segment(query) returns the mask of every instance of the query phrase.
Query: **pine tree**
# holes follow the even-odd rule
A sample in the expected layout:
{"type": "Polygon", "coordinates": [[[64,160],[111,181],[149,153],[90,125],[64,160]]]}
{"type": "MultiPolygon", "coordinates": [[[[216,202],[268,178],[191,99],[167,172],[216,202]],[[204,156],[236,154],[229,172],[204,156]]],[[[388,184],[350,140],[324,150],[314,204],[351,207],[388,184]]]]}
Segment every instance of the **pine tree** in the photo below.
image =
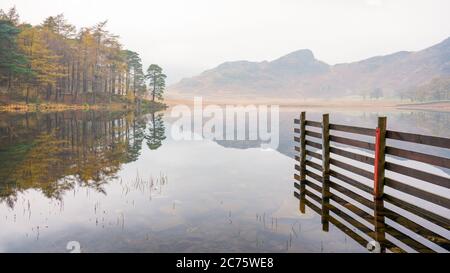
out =
{"type": "Polygon", "coordinates": [[[19,77],[29,75],[30,71],[27,67],[28,60],[24,55],[19,52],[16,40],[21,30],[16,25],[18,22],[18,16],[15,11],[15,9],[11,9],[7,14],[0,9],[0,86],[2,82],[6,82],[7,91],[10,91],[15,77],[19,77]]]}
{"type": "Polygon", "coordinates": [[[151,64],[147,70],[147,73],[146,78],[149,79],[149,88],[151,92],[152,100],[154,102],[156,98],[160,100],[164,99],[163,98],[163,94],[165,89],[165,83],[166,75],[162,73],[162,68],[155,64],[151,64]]]}

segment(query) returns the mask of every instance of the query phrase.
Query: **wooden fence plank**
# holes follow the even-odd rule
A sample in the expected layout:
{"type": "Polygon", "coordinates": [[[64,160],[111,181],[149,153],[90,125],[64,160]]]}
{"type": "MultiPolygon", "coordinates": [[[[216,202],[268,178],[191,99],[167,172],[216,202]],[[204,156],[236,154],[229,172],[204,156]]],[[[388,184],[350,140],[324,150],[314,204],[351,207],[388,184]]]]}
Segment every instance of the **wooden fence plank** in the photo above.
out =
{"type": "Polygon", "coordinates": [[[403,141],[416,143],[426,145],[427,145],[449,149],[450,149],[450,139],[446,138],[416,134],[409,133],[403,132],[392,131],[388,130],[387,133],[387,138],[392,139],[403,141]]]}
{"type": "Polygon", "coordinates": [[[312,151],[306,150],[306,155],[310,156],[317,159],[322,160],[322,158],[321,154],[317,153],[312,151]]]}
{"type": "MultiPolygon", "coordinates": [[[[351,203],[344,199],[336,195],[331,195],[331,199],[338,204],[346,209],[347,209],[364,220],[373,227],[375,223],[375,230],[379,223],[375,217],[351,203]]],[[[384,252],[386,247],[391,250],[398,249],[393,243],[385,239],[385,237],[379,237],[379,234],[376,232],[369,232],[365,233],[380,243],[381,251],[384,252]]],[[[359,231],[364,232],[363,229],[359,231]]]]}
{"type": "Polygon", "coordinates": [[[370,128],[366,128],[353,126],[342,125],[336,124],[330,124],[330,129],[332,130],[345,132],[349,133],[365,135],[370,136],[374,136],[375,134],[375,130],[370,128]]]}
{"type": "Polygon", "coordinates": [[[435,253],[435,251],[424,245],[418,241],[415,240],[408,235],[396,229],[392,226],[388,224],[386,224],[386,233],[390,234],[390,235],[406,245],[417,251],[421,253],[435,253]]]}
{"type": "Polygon", "coordinates": [[[319,205],[322,201],[321,198],[312,192],[307,190],[306,189],[305,195],[309,197],[313,200],[319,203],[319,205]]]}
{"type": "Polygon", "coordinates": [[[375,239],[374,233],[373,230],[368,227],[352,217],[345,212],[341,210],[340,210],[333,205],[330,204],[330,211],[331,211],[338,216],[353,226],[360,231],[373,239],[375,239]]]}
{"type": "Polygon", "coordinates": [[[361,236],[355,232],[350,228],[340,222],[335,218],[331,216],[330,217],[329,221],[336,227],[344,233],[346,234],[354,240],[360,245],[364,248],[366,248],[368,244],[368,241],[361,236]]]}
{"type": "Polygon", "coordinates": [[[330,147],[330,152],[347,158],[354,160],[371,165],[374,165],[374,158],[367,156],[351,152],[338,148],[334,147],[330,147]]]}
{"type": "Polygon", "coordinates": [[[330,187],[335,190],[352,199],[372,210],[374,209],[374,202],[354,192],[347,188],[336,183],[332,181],[330,181],[330,187]]]}
{"type": "MultiPolygon", "coordinates": [[[[360,231],[373,239],[377,239],[374,231],[354,218],[343,211],[334,206],[330,204],[330,210],[335,214],[350,224],[360,231]]],[[[427,252],[432,251],[421,243],[414,240],[406,236],[402,233],[394,229],[390,229],[390,234],[397,239],[417,250],[421,250],[427,252]]],[[[387,248],[394,248],[395,246],[393,243],[385,240],[379,243],[385,244],[387,248]]]]}
{"type": "Polygon", "coordinates": [[[446,238],[428,229],[397,213],[387,208],[384,208],[384,216],[390,219],[400,225],[423,237],[437,245],[449,251],[450,251],[450,241],[446,238]]]}
{"type": "Polygon", "coordinates": [[[450,220],[442,216],[430,211],[409,203],[403,200],[389,194],[385,194],[384,196],[384,200],[400,208],[412,213],[437,225],[447,229],[450,229],[450,220]]]}
{"type": "MultiPolygon", "coordinates": [[[[306,205],[318,214],[320,215],[321,213],[321,209],[319,208],[308,200],[306,198],[305,203],[306,205]]],[[[294,196],[299,199],[301,198],[299,194],[296,192],[294,192],[294,196]]]]}
{"type": "Polygon", "coordinates": [[[309,136],[320,139],[322,138],[322,134],[320,133],[315,132],[306,130],[306,135],[309,136]]]}
{"type": "Polygon", "coordinates": [[[367,193],[371,194],[373,193],[373,189],[372,188],[353,179],[336,171],[332,169],[330,171],[330,175],[335,178],[340,180],[354,187],[367,193]]]}
{"type": "Polygon", "coordinates": [[[390,162],[386,162],[385,166],[387,171],[388,170],[394,172],[411,177],[430,183],[447,188],[450,188],[450,179],[434,174],[422,171],[419,169],[412,168],[404,166],[394,163],[390,162]]]}
{"type": "Polygon", "coordinates": [[[322,188],[314,183],[308,180],[306,180],[305,183],[305,185],[313,189],[318,192],[319,195],[322,191],[322,188]]]}
{"type": "Polygon", "coordinates": [[[386,153],[391,155],[405,158],[433,165],[450,169],[450,159],[437,156],[431,155],[426,154],[413,151],[406,150],[394,147],[390,146],[386,147],[386,153]]]}
{"type": "Polygon", "coordinates": [[[351,203],[344,199],[336,195],[333,195],[329,198],[341,206],[347,209],[353,213],[357,215],[372,225],[374,221],[374,216],[373,216],[360,208],[351,203]]]}
{"type": "Polygon", "coordinates": [[[308,126],[320,128],[322,127],[322,124],[320,122],[312,121],[307,120],[306,122],[306,126],[308,126]]]}
{"type": "Polygon", "coordinates": [[[322,180],[321,176],[307,169],[306,170],[306,175],[314,179],[315,180],[320,183],[322,182],[322,180]]]}
{"type": "Polygon", "coordinates": [[[423,190],[395,180],[390,178],[385,177],[385,185],[402,192],[409,194],[413,196],[443,207],[450,209],[450,199],[445,198],[445,197],[428,192],[423,190]]]}
{"type": "Polygon", "coordinates": [[[311,167],[321,172],[322,172],[322,167],[321,165],[311,161],[307,160],[306,163],[306,165],[311,167]]]}
{"type": "Polygon", "coordinates": [[[375,147],[376,146],[372,143],[367,142],[353,139],[342,137],[331,135],[330,136],[330,140],[334,142],[347,145],[365,149],[369,150],[374,151],[375,147]]]}
{"type": "Polygon", "coordinates": [[[331,158],[330,161],[331,164],[335,166],[343,169],[348,171],[359,175],[368,179],[372,180],[374,176],[372,172],[368,171],[358,167],[356,167],[353,165],[342,162],[333,158],[331,158]]]}
{"type": "Polygon", "coordinates": [[[306,140],[306,145],[309,146],[319,149],[322,149],[322,145],[318,143],[308,140],[306,140]]]}

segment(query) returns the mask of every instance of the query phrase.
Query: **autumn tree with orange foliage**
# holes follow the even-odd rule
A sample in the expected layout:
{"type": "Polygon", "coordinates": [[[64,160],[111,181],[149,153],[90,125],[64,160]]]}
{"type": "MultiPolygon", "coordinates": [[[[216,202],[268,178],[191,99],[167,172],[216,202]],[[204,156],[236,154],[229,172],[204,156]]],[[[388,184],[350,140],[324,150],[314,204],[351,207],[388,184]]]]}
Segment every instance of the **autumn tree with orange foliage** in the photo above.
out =
{"type": "Polygon", "coordinates": [[[117,36],[109,32],[106,28],[106,21],[78,30],[64,18],[63,14],[46,18],[42,24],[35,26],[21,22],[14,7],[7,12],[0,10],[0,83],[0,94],[9,99],[31,102],[50,101],[62,103],[108,103],[113,101],[134,103],[138,99],[144,97],[147,88],[144,81],[144,74],[142,70],[142,61],[138,53],[123,48],[117,36]]]}

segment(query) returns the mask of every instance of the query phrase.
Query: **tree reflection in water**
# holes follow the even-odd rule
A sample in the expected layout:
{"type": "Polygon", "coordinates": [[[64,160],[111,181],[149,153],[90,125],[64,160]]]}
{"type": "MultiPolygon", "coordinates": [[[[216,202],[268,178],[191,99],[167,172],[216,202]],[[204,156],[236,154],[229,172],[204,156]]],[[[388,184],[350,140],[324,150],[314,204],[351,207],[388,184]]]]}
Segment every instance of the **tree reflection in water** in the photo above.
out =
{"type": "Polygon", "coordinates": [[[150,119],[149,124],[148,133],[145,137],[146,141],[147,139],[147,144],[150,150],[155,150],[159,148],[162,144],[162,141],[166,138],[165,135],[165,128],[163,120],[163,114],[159,113],[160,114],[151,113],[150,115],[150,119]]]}
{"type": "Polygon", "coordinates": [[[163,115],[158,113],[140,114],[131,111],[119,112],[97,111],[66,111],[50,113],[2,114],[0,121],[0,202],[6,202],[9,207],[13,207],[19,193],[29,189],[36,189],[41,191],[46,197],[60,200],[64,192],[72,189],[77,185],[91,188],[105,194],[103,186],[115,178],[122,164],[137,161],[142,149],[142,144],[145,138],[150,149],[158,149],[165,138],[163,115]],[[149,121],[148,131],[145,130],[149,121]]]}

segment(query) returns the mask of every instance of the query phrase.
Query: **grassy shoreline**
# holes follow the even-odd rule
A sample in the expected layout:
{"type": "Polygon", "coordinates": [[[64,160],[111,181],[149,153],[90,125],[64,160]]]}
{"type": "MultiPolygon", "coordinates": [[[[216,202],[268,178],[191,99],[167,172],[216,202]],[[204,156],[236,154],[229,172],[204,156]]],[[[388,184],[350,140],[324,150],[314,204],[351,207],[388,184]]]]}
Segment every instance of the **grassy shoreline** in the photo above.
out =
{"type": "MultiPolygon", "coordinates": [[[[39,104],[35,103],[17,103],[9,103],[11,104],[0,105],[0,113],[5,112],[53,112],[57,111],[78,110],[113,110],[111,111],[120,110],[128,110],[137,108],[135,104],[114,102],[112,103],[85,104],[77,104],[55,103],[43,103],[39,104]]],[[[158,110],[164,110],[167,106],[160,102],[146,101],[142,103],[141,107],[146,108],[150,108],[158,110]]]]}
{"type": "MultiPolygon", "coordinates": [[[[369,102],[365,101],[332,101],[297,102],[297,101],[289,103],[285,101],[272,101],[271,104],[277,104],[282,107],[331,108],[370,109],[376,108],[381,109],[415,110],[438,111],[450,112],[450,101],[418,103],[400,103],[384,101],[369,102]]],[[[33,103],[16,102],[2,105],[0,105],[0,113],[5,112],[48,112],[74,110],[109,110],[113,111],[120,110],[128,110],[135,109],[136,105],[132,103],[119,102],[88,104],[79,104],[57,103],[50,102],[41,104],[33,103]]],[[[163,110],[170,106],[181,104],[193,105],[193,100],[181,99],[170,99],[166,101],[167,104],[161,102],[143,101],[141,107],[159,110],[163,110]]],[[[230,104],[248,104],[249,101],[236,100],[234,101],[214,101],[206,100],[202,103],[206,105],[211,104],[217,104],[221,105],[230,104]]],[[[270,101],[264,101],[266,104],[270,101]]],[[[262,102],[255,102],[257,104],[262,102]]]]}

